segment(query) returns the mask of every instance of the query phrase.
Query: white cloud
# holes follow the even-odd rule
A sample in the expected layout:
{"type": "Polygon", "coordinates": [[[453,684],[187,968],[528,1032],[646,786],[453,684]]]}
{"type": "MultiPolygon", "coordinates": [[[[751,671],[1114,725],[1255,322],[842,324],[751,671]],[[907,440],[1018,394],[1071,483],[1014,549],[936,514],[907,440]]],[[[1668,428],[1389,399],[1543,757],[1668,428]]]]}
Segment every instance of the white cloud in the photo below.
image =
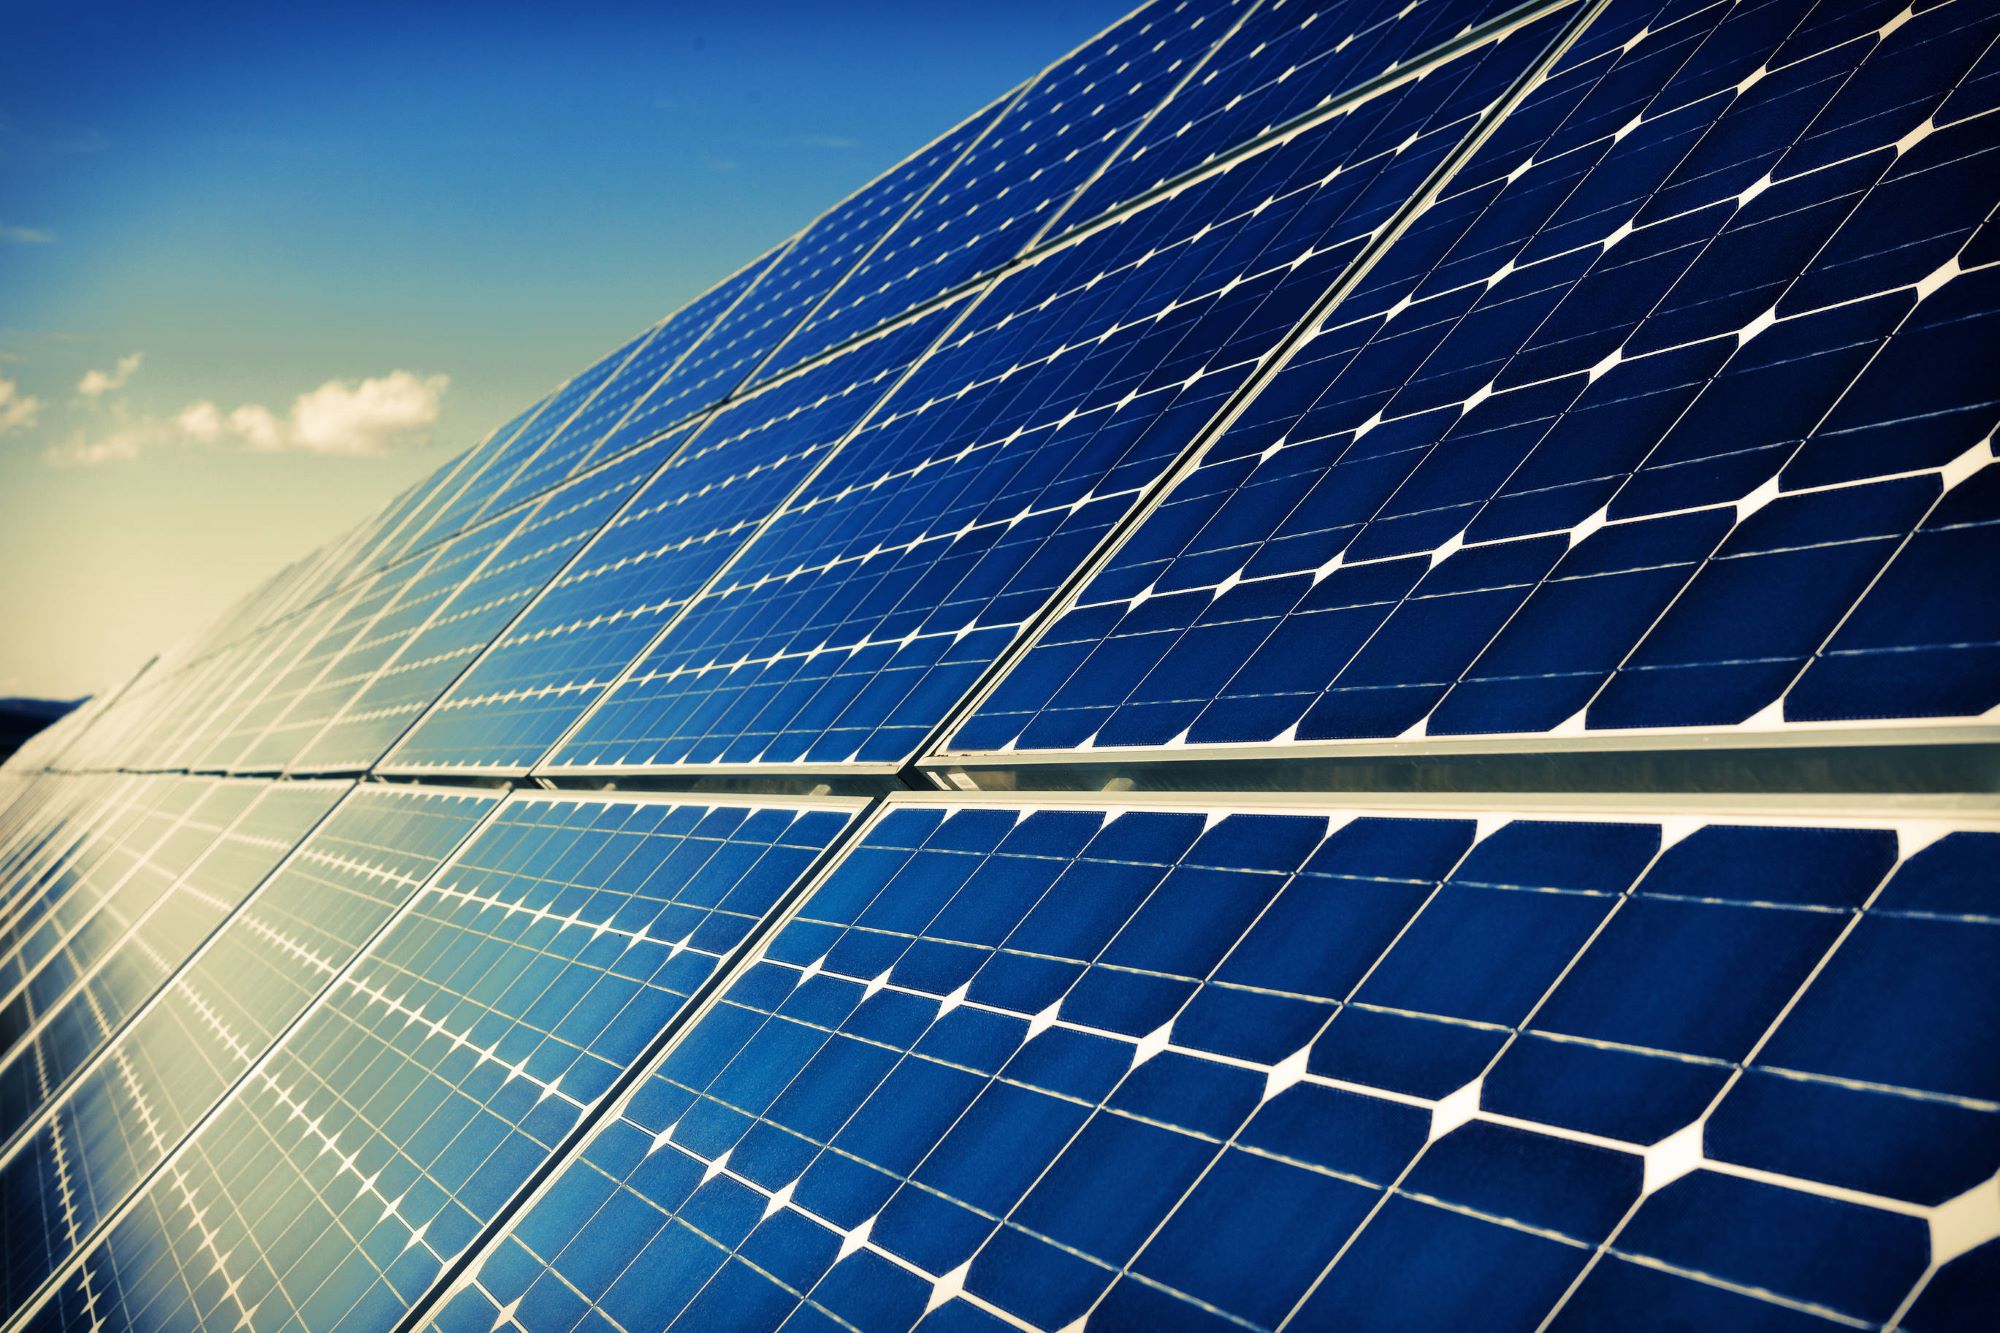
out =
{"type": "Polygon", "coordinates": [[[107,371],[92,369],[86,372],[77,385],[77,393],[86,398],[94,399],[122,388],[138,370],[144,359],[144,352],[135,352],[118,359],[113,370],[107,371]]]}
{"type": "Polygon", "coordinates": [[[0,436],[18,429],[27,429],[35,423],[41,407],[40,400],[33,395],[21,393],[17,383],[9,379],[0,378],[0,436]]]}
{"type": "Polygon", "coordinates": [[[292,446],[315,452],[377,454],[421,435],[436,420],[449,377],[440,374],[420,378],[403,370],[358,382],[330,381],[294,401],[288,425],[292,446]]]}
{"type": "MultiPolygon", "coordinates": [[[[358,456],[375,455],[426,442],[450,380],[445,375],[423,376],[400,370],[356,381],[333,379],[296,398],[284,416],[260,404],[244,404],[226,411],[211,400],[195,401],[167,420],[125,420],[116,430],[91,436],[81,435],[44,453],[52,464],[90,465],[133,458],[143,451],[163,446],[231,448],[253,452],[295,452],[358,456]]],[[[128,375],[137,365],[136,357],[121,359],[118,372],[128,375]]]]}
{"type": "Polygon", "coordinates": [[[54,233],[46,229],[12,225],[0,225],[0,243],[9,244],[36,245],[53,243],[56,239],[54,233]]]}
{"type": "Polygon", "coordinates": [[[157,440],[157,433],[148,427],[141,426],[122,429],[90,439],[79,436],[60,446],[52,446],[43,452],[49,462],[61,465],[90,466],[136,458],[143,449],[157,440]]]}
{"type": "Polygon", "coordinates": [[[175,419],[175,427],[190,440],[201,443],[212,443],[220,439],[224,428],[224,420],[218,408],[212,402],[199,402],[184,409],[175,419]]]}

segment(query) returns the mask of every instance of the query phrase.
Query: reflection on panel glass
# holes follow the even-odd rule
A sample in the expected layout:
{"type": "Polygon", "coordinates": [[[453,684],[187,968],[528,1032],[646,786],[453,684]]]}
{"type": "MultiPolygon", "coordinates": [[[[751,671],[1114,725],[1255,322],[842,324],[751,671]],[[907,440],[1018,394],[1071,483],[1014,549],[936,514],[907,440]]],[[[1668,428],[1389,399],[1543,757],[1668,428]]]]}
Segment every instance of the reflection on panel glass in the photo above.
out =
{"type": "Polygon", "coordinates": [[[1804,1307],[1870,1327],[1890,1317],[1955,1243],[1925,1217],[1985,1182],[2000,1162],[2000,1089],[1969,1055],[2000,1015],[1987,975],[2000,958],[2000,923],[1974,906],[1996,835],[1641,818],[1431,817],[1192,808],[940,808],[935,801],[884,815],[730,989],[473,1269],[435,1321],[446,1330],[755,1327],[1302,1328],[1629,1327],[1627,1311],[1654,1310],[1663,1326],[1763,1326],[1804,1307]]]}
{"type": "Polygon", "coordinates": [[[516,795],[492,817],[173,1156],[87,1256],[76,1275],[120,1322],[231,1329],[254,1312],[254,1326],[386,1327],[421,1296],[443,1267],[471,1242],[808,870],[852,815],[848,805],[516,795]]]}

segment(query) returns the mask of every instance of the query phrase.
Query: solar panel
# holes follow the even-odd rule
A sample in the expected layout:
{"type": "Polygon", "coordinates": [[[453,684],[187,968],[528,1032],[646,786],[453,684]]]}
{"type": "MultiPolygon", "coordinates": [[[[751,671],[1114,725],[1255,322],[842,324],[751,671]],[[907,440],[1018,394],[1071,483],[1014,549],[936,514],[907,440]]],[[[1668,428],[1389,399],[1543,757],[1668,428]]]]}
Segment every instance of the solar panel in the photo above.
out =
{"type": "Polygon", "coordinates": [[[260,784],[250,806],[217,835],[201,829],[198,859],[128,918],[102,911],[32,978],[18,1000],[31,1023],[12,1038],[0,1067],[0,1137],[9,1136],[30,1118],[39,1103],[74,1074],[231,914],[289,850],[328,812],[345,788],[345,783],[260,784]]]}
{"type": "Polygon", "coordinates": [[[1322,807],[895,797],[717,1004],[681,1038],[466,1277],[434,1322],[441,1329],[620,1327],[1497,1327],[1646,1325],[1646,1311],[1712,1326],[1762,1326],[1803,1310],[1870,1325],[1894,1316],[1954,1246],[1943,1212],[2000,1166],[2000,1109],[1962,1057],[2000,1015],[1988,975],[2000,937],[1967,873],[1994,850],[1994,832],[1943,825],[1884,827],[1704,816],[1445,811],[1427,817],[1322,807]],[[1965,1151],[1952,1159],[1901,1151],[1921,1121],[1965,1151]]]}
{"type": "MultiPolygon", "coordinates": [[[[345,638],[321,639],[337,632],[337,623],[353,607],[355,592],[368,584],[360,580],[222,653],[225,662],[213,687],[190,683],[191,706],[173,710],[186,720],[179,727],[141,750],[141,755],[152,762],[205,770],[224,769],[273,723],[345,638]]],[[[348,626],[345,633],[350,636],[358,626],[348,626]]]]}
{"type": "MultiPolygon", "coordinates": [[[[775,258],[767,254],[570,382],[509,446],[509,452],[524,456],[519,470],[486,501],[477,516],[490,515],[559,481],[596,456],[609,427],[699,340],[713,322],[743,298],[775,258]]],[[[641,435],[627,438],[625,444],[639,443],[641,435]]]]}
{"type": "Polygon", "coordinates": [[[415,636],[419,635],[463,584],[480,576],[496,550],[513,535],[528,516],[519,510],[491,522],[468,530],[372,580],[323,643],[338,646],[321,662],[303,661],[300,669],[314,671],[312,680],[242,756],[235,767],[251,771],[289,769],[299,765],[314,742],[415,636]]]}
{"type": "Polygon", "coordinates": [[[989,128],[1020,91],[1016,90],[970,117],[817,218],[795,241],[748,302],[719,325],[692,362],[714,361],[714,387],[724,386],[723,372],[751,371],[754,381],[767,380],[795,366],[804,357],[781,345],[792,331],[820,305],[849,271],[875,249],[885,236],[989,128]]]}
{"type": "Polygon", "coordinates": [[[799,358],[819,352],[1002,265],[1046,231],[1064,211],[1064,205],[1165,97],[1197,67],[1210,48],[1252,7],[1244,0],[1202,6],[1184,2],[1144,6],[1042,74],[1000,113],[996,121],[843,281],[786,343],[786,353],[799,358]]]}
{"type": "Polygon", "coordinates": [[[1554,20],[1523,25],[1449,64],[1046,256],[996,283],[848,445],[784,508],[729,571],[585,719],[551,759],[551,771],[666,765],[902,764],[1102,537],[1174,461],[1365,244],[1553,38],[1554,20]]]}
{"type": "Polygon", "coordinates": [[[1990,328],[2000,305],[2000,12],[1961,0],[1151,0],[674,310],[0,765],[0,1328],[592,1330],[1606,1329],[1986,1329],[2000,1293],[2000,913],[1994,910],[2000,515],[1990,328]]]}
{"type": "Polygon", "coordinates": [[[1983,592],[1935,578],[1945,552],[1990,545],[1993,400],[1968,312],[1991,307],[1983,255],[1996,119],[1977,108],[2000,19],[1982,6],[1944,3],[1918,16],[1614,3],[1500,133],[1151,514],[952,742],[953,750],[1189,747],[1704,728],[1762,733],[1810,722],[1977,715],[1996,703],[1983,592]],[[1891,702],[1900,667],[1924,684],[1891,702]],[[1885,219],[1915,212],[1921,227],[1884,231],[1885,219]]]}
{"type": "Polygon", "coordinates": [[[760,521],[815,472],[950,321],[942,311],[910,323],[732,404],[709,419],[581,556],[465,675],[386,760],[388,770],[470,769],[524,772],[545,754],[659,632],[754,537],[760,521]]]}
{"type": "Polygon", "coordinates": [[[96,968],[157,908],[187,870],[262,794],[257,784],[195,781],[170,788],[159,806],[133,827],[104,872],[52,903],[50,911],[21,942],[9,960],[11,986],[0,1009],[0,1033],[4,1033],[7,1055],[44,1015],[67,996],[78,977],[96,968]]]}
{"type": "Polygon", "coordinates": [[[138,1186],[385,923],[499,799],[498,794],[376,787],[355,789],[159,992],[67,1082],[53,1078],[32,1124],[10,1115],[0,1182],[9,1217],[10,1291],[29,1292],[56,1269],[102,1216],[138,1186]],[[59,1174],[70,1202],[37,1230],[28,1223],[41,1180],[59,1174]]]}
{"type": "Polygon", "coordinates": [[[1131,144],[1082,192],[1071,213],[1079,221],[1177,178],[1260,135],[1284,127],[1375,80],[1397,77],[1410,62],[1496,21],[1509,22],[1523,12],[1550,11],[1559,5],[1511,5],[1493,0],[1372,0],[1361,3],[1313,3],[1309,0],[1271,0],[1248,11],[1241,24],[1222,41],[1190,81],[1138,130],[1131,144]]]}
{"type": "Polygon", "coordinates": [[[858,802],[708,801],[515,793],[170,1158],[67,1278],[124,1322],[158,1320],[178,1326],[232,1326],[239,1322],[389,1325],[549,1157],[678,1013],[728,962],[760,920],[804,876],[855,812],[858,802]],[[205,1279],[213,1257],[227,1276],[219,1287],[205,1279]]]}
{"type": "Polygon", "coordinates": [[[423,625],[405,636],[396,652],[292,762],[301,771],[336,771],[369,767],[489,642],[517,616],[540,588],[567,565],[593,534],[627,502],[673,449],[673,437],[666,437],[625,454],[596,471],[548,494],[497,544],[478,571],[460,580],[423,625]]]}

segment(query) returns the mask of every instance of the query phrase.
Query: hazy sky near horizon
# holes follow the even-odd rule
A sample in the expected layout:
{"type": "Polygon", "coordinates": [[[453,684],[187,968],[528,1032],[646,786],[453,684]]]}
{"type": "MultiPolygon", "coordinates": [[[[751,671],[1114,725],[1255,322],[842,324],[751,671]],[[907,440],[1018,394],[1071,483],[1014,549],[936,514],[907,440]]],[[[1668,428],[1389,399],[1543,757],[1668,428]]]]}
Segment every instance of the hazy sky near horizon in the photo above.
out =
{"type": "Polygon", "coordinates": [[[0,693],[69,696],[112,686],[283,565],[331,539],[559,381],[704,288],[1131,7],[1102,0],[833,4],[789,0],[545,6],[493,3],[472,11],[365,3],[118,5],[81,1],[14,9],[0,64],[0,570],[0,693]]]}

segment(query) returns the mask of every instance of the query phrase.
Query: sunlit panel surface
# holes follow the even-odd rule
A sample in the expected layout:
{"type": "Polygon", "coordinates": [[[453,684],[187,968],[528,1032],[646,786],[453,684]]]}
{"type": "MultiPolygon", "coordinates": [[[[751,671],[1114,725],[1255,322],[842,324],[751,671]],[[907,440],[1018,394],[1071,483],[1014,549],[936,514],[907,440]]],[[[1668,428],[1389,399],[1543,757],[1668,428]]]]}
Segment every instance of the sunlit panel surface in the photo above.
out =
{"type": "Polygon", "coordinates": [[[1415,817],[1216,806],[942,807],[933,802],[884,814],[711,1012],[694,1026],[479,1264],[435,1320],[438,1328],[1015,1327],[1739,1327],[1783,1325],[1798,1312],[1874,1327],[1905,1309],[1964,1250],[1953,1222],[2000,1167],[2000,1087],[1972,1054],[2000,1019],[2000,926],[1982,910],[1992,832],[1631,818],[1415,817]]]}
{"type": "Polygon", "coordinates": [[[0,1329],[980,1331],[1858,1329],[1987,1333],[2000,1304],[2000,468],[1993,467],[2000,280],[2000,12],[1970,0],[1152,0],[1019,80],[903,160],[553,387],[523,385],[514,417],[22,747],[0,775],[0,1329]]]}

